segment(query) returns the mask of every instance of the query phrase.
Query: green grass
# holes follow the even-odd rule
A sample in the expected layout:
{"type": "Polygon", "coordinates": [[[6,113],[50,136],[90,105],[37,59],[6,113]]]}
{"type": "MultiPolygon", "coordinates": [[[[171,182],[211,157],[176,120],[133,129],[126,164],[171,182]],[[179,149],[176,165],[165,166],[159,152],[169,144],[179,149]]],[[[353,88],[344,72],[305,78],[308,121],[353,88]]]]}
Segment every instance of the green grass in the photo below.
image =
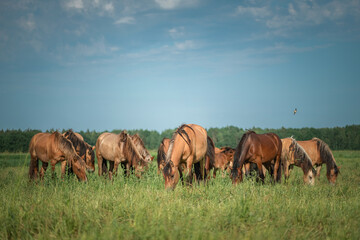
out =
{"type": "Polygon", "coordinates": [[[61,181],[58,165],[56,179],[52,179],[49,167],[45,180],[36,184],[29,182],[27,174],[29,158],[28,154],[0,154],[0,239],[173,239],[318,239],[360,239],[360,151],[335,151],[334,155],[342,169],[336,186],[329,185],[325,175],[327,167],[323,167],[321,180],[312,187],[303,185],[301,170],[295,167],[288,183],[275,185],[268,183],[261,185],[252,180],[247,180],[237,186],[232,186],[230,179],[219,177],[208,184],[189,187],[178,185],[175,191],[164,191],[163,177],[157,175],[155,160],[149,170],[141,180],[132,177],[125,179],[121,173],[111,181],[90,173],[88,184],[79,183],[74,176],[61,181]]]}

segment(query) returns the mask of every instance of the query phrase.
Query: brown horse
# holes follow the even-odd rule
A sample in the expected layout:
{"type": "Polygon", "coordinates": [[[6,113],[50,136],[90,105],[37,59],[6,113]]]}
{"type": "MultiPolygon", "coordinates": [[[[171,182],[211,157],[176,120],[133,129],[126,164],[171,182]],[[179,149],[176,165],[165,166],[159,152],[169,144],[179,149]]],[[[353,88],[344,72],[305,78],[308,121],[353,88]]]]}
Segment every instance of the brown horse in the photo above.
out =
{"type": "Polygon", "coordinates": [[[314,177],[316,173],[313,167],[311,159],[302,146],[301,147],[293,137],[281,139],[282,143],[282,150],[281,159],[284,171],[285,179],[286,181],[289,177],[289,170],[290,166],[294,165],[300,167],[303,171],[304,174],[303,179],[304,183],[311,184],[309,185],[314,185],[315,181],[314,177]]]}
{"type": "Polygon", "coordinates": [[[183,124],[173,134],[167,153],[165,166],[163,170],[163,174],[165,181],[165,189],[175,189],[180,177],[180,172],[183,172],[181,168],[181,163],[186,163],[185,176],[190,183],[192,180],[192,167],[195,163],[195,172],[197,176],[197,180],[205,179],[205,170],[209,171],[214,162],[214,146],[212,140],[208,137],[205,129],[198,125],[192,124],[183,124]]]}
{"type": "MultiPolygon", "coordinates": [[[[64,137],[71,141],[77,153],[85,162],[87,166],[87,170],[90,172],[94,172],[95,170],[95,151],[94,153],[95,145],[94,147],[85,142],[80,134],[73,132],[71,129],[62,134],[64,137]]],[[[66,162],[61,163],[66,165],[66,162]]]]}
{"type": "Polygon", "coordinates": [[[298,141],[298,142],[305,150],[309,156],[312,161],[313,166],[317,166],[316,170],[317,172],[316,176],[319,181],[321,166],[325,163],[327,167],[327,176],[328,180],[331,184],[335,184],[336,182],[337,177],[340,172],[340,167],[337,166],[333,155],[331,150],[327,144],[321,140],[317,138],[313,138],[312,140],[304,141],[298,141]]]}
{"type": "MultiPolygon", "coordinates": [[[[40,171],[40,179],[43,178],[49,162],[51,163],[53,174],[54,172],[56,163],[65,161],[66,160],[79,180],[87,181],[86,172],[86,166],[84,162],[80,156],[76,152],[71,142],[67,139],[59,132],[55,131],[54,133],[39,133],[33,136],[30,142],[29,150],[31,158],[30,166],[29,171],[29,175],[30,179],[36,179],[38,174],[39,160],[42,161],[42,167],[40,171]]],[[[62,165],[61,171],[63,177],[65,173],[65,165],[62,165]]]]}
{"type": "Polygon", "coordinates": [[[170,144],[170,139],[168,138],[163,138],[158,149],[157,159],[158,169],[158,173],[159,175],[161,170],[162,171],[165,165],[166,157],[167,152],[170,144]]]}
{"type": "Polygon", "coordinates": [[[130,172],[135,168],[135,176],[140,177],[147,167],[148,163],[143,158],[138,151],[132,140],[131,136],[124,130],[120,134],[108,133],[104,133],[99,136],[96,143],[96,153],[98,161],[98,172],[99,176],[100,176],[107,172],[107,160],[110,164],[109,173],[109,178],[112,179],[112,175],[117,172],[118,166],[121,162],[125,167],[125,175],[129,176],[130,172]]]}
{"type": "Polygon", "coordinates": [[[213,177],[216,178],[216,173],[219,169],[223,172],[230,168],[230,165],[236,150],[229,147],[223,147],[218,150],[221,150],[216,153],[215,154],[215,159],[214,164],[213,177]]]}
{"type": "Polygon", "coordinates": [[[244,164],[251,162],[256,163],[258,168],[259,174],[260,179],[264,182],[264,174],[262,166],[264,165],[274,177],[274,181],[280,182],[281,178],[281,158],[282,144],[280,138],[276,134],[272,133],[261,134],[257,134],[253,131],[247,131],[242,137],[236,149],[233,162],[233,168],[231,173],[231,177],[234,185],[243,180],[242,173],[242,169],[244,164]],[[272,169],[272,161],[275,161],[273,165],[273,172],[272,169]]]}
{"type": "Polygon", "coordinates": [[[152,162],[152,161],[154,157],[152,156],[151,155],[146,148],[144,143],[140,137],[139,134],[136,134],[132,136],[131,137],[138,151],[143,158],[146,162],[152,162]]]}

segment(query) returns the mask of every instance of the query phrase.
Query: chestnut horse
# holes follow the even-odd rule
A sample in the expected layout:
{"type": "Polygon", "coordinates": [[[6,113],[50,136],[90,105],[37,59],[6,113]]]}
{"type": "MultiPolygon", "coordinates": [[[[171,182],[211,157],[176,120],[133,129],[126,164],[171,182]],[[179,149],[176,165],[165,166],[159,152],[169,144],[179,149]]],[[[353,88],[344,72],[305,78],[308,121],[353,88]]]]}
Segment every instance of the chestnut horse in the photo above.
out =
{"type": "Polygon", "coordinates": [[[294,165],[300,167],[304,173],[303,180],[306,184],[314,185],[315,181],[315,171],[313,167],[311,159],[302,146],[301,147],[293,137],[281,139],[282,143],[282,150],[281,159],[284,171],[285,179],[286,180],[288,179],[290,174],[289,170],[290,166],[294,165]]]}
{"type": "MultiPolygon", "coordinates": [[[[87,166],[87,170],[90,172],[94,172],[95,170],[95,151],[94,153],[95,146],[93,147],[84,141],[82,136],[80,134],[73,132],[71,129],[62,134],[64,137],[71,141],[77,153],[85,162],[87,166]]],[[[61,163],[66,165],[66,162],[61,163]]]]}
{"type": "Polygon", "coordinates": [[[167,152],[165,167],[163,169],[163,174],[165,181],[165,189],[174,189],[176,186],[180,178],[180,172],[184,172],[180,164],[186,163],[185,175],[189,183],[192,181],[192,167],[195,163],[195,172],[197,176],[197,180],[205,179],[206,175],[205,169],[208,172],[214,163],[214,145],[211,139],[207,135],[206,130],[201,126],[193,124],[183,124],[175,131],[170,142],[169,148],[167,152]]]}
{"type": "MultiPolygon", "coordinates": [[[[36,179],[38,174],[39,160],[42,162],[42,167],[40,171],[40,179],[43,179],[46,170],[50,161],[52,167],[52,171],[54,174],[56,163],[66,161],[80,181],[87,181],[86,172],[86,166],[84,162],[80,156],[76,152],[71,142],[67,139],[59,132],[56,131],[52,133],[39,133],[33,136],[30,142],[29,150],[31,159],[29,170],[29,175],[30,179],[36,179]]],[[[65,173],[65,166],[66,165],[62,164],[61,171],[63,177],[65,173]]]]}
{"type": "Polygon", "coordinates": [[[328,181],[332,184],[335,184],[336,182],[337,177],[340,172],[340,167],[337,166],[333,155],[331,150],[327,144],[323,141],[317,138],[313,138],[312,140],[304,141],[297,141],[305,150],[309,156],[312,161],[313,166],[317,167],[316,169],[317,173],[316,176],[319,181],[321,166],[325,163],[327,167],[327,177],[328,181]]]}
{"type": "Polygon", "coordinates": [[[230,168],[230,165],[234,155],[235,151],[236,150],[229,147],[222,147],[216,154],[215,152],[214,168],[213,173],[213,177],[216,178],[216,173],[219,168],[224,174],[224,170],[225,171],[230,168]]]}
{"type": "Polygon", "coordinates": [[[257,164],[260,179],[264,182],[264,174],[262,166],[264,165],[274,177],[274,181],[280,182],[281,178],[281,158],[282,144],[280,138],[276,134],[272,133],[261,134],[257,134],[253,131],[247,131],[242,137],[236,149],[233,162],[233,168],[231,174],[233,184],[236,184],[243,179],[242,174],[243,176],[242,169],[244,164],[253,162],[257,164]],[[272,172],[272,161],[274,161],[274,168],[272,172]]]}
{"type": "Polygon", "coordinates": [[[122,163],[125,167],[125,173],[128,177],[131,170],[135,169],[135,176],[140,177],[142,173],[147,168],[148,162],[145,161],[138,151],[132,140],[131,136],[124,130],[120,134],[108,133],[104,133],[99,136],[96,143],[96,154],[98,161],[98,172],[99,176],[100,176],[107,172],[107,160],[110,164],[109,173],[109,178],[112,179],[112,175],[116,174],[119,164],[122,163]]]}

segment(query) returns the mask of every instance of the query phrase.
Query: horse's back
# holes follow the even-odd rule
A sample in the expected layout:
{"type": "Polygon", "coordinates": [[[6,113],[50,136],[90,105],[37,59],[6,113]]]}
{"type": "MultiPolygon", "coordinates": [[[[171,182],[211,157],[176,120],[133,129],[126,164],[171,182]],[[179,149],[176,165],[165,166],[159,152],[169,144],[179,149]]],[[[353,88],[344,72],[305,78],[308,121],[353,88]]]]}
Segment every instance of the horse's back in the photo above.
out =
{"type": "Polygon", "coordinates": [[[306,152],[312,161],[313,165],[316,164],[320,164],[321,162],[320,154],[318,150],[317,142],[314,140],[309,140],[305,141],[297,141],[297,143],[301,145],[306,152]]]}
{"type": "Polygon", "coordinates": [[[206,130],[202,127],[198,125],[194,124],[189,124],[190,127],[194,130],[195,134],[195,148],[196,158],[199,159],[203,158],[205,156],[207,149],[207,134],[206,130]]]}
{"type": "Polygon", "coordinates": [[[97,154],[101,154],[102,157],[108,160],[114,160],[115,157],[119,154],[120,148],[119,146],[120,142],[120,137],[118,134],[110,133],[102,133],[98,138],[96,144],[97,154]]]}

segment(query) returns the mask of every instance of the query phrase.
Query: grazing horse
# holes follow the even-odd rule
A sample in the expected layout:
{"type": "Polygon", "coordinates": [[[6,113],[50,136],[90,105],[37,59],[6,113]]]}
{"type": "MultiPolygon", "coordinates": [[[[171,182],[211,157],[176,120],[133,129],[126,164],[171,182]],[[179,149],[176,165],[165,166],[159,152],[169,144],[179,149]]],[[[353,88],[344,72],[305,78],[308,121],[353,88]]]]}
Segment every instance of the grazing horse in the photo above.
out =
{"type": "Polygon", "coordinates": [[[180,172],[183,172],[182,163],[187,164],[184,173],[190,183],[192,180],[192,167],[195,163],[195,172],[197,176],[197,180],[205,179],[205,167],[207,172],[209,171],[214,162],[214,145],[211,139],[207,135],[206,130],[201,126],[193,124],[183,124],[173,134],[166,157],[166,163],[163,169],[163,174],[165,181],[165,189],[174,189],[176,186],[180,178],[180,172]]]}
{"type": "Polygon", "coordinates": [[[297,141],[305,150],[309,156],[312,161],[313,166],[317,167],[316,171],[317,171],[316,177],[317,177],[319,181],[321,166],[325,163],[327,167],[327,176],[328,180],[331,184],[335,184],[336,182],[337,177],[340,172],[340,167],[337,166],[333,155],[331,150],[327,144],[321,140],[317,138],[313,138],[312,140],[304,141],[297,141]]]}
{"type": "Polygon", "coordinates": [[[96,154],[98,161],[98,172],[99,176],[100,176],[107,172],[107,160],[110,164],[109,171],[109,178],[112,179],[112,175],[117,172],[118,166],[121,162],[125,167],[125,173],[128,177],[131,170],[135,169],[135,176],[140,177],[147,167],[148,163],[143,158],[138,151],[130,135],[124,130],[120,134],[108,133],[104,133],[99,136],[96,143],[96,154]]]}
{"type": "Polygon", "coordinates": [[[242,137],[236,149],[233,162],[233,168],[231,174],[233,184],[236,184],[243,179],[242,174],[242,169],[244,164],[249,163],[256,163],[258,168],[260,178],[264,183],[264,174],[262,166],[264,165],[274,177],[274,181],[280,182],[281,178],[281,158],[282,144],[280,138],[276,134],[272,133],[261,134],[257,134],[253,131],[247,131],[242,137]],[[273,172],[272,169],[272,161],[275,161],[273,172]]]}
{"type": "Polygon", "coordinates": [[[139,134],[136,134],[132,136],[131,137],[138,151],[143,158],[146,162],[152,162],[152,161],[154,157],[152,156],[151,155],[146,148],[144,143],[140,137],[139,134]]]}
{"type": "Polygon", "coordinates": [[[219,152],[215,153],[213,177],[216,178],[216,173],[219,168],[224,174],[224,172],[225,170],[229,168],[235,152],[235,149],[233,149],[229,147],[222,147],[219,152]]]}
{"type": "Polygon", "coordinates": [[[286,180],[288,179],[290,174],[289,170],[290,166],[294,165],[300,167],[303,171],[304,174],[303,179],[304,183],[311,184],[309,185],[314,185],[315,181],[314,175],[316,174],[312,164],[312,162],[309,156],[302,146],[301,147],[293,137],[281,139],[282,143],[282,152],[281,157],[284,171],[285,179],[286,180]]]}
{"type": "MultiPolygon", "coordinates": [[[[29,150],[31,158],[29,170],[29,175],[30,179],[36,179],[38,174],[39,160],[42,161],[42,167],[40,171],[40,179],[43,179],[46,170],[50,161],[52,167],[52,171],[54,174],[56,163],[66,161],[80,181],[87,181],[86,172],[86,166],[84,162],[80,156],[76,152],[71,142],[67,139],[59,132],[56,131],[52,133],[39,133],[33,136],[30,142],[29,150]]],[[[63,177],[65,173],[65,165],[62,164],[61,172],[63,177]]]]}
{"type": "Polygon", "coordinates": [[[159,175],[161,170],[162,171],[165,165],[166,157],[167,152],[170,144],[170,139],[168,138],[163,138],[158,149],[157,159],[158,169],[158,173],[159,175]]]}
{"type": "MultiPolygon", "coordinates": [[[[94,150],[95,146],[93,147],[84,141],[82,136],[79,134],[74,132],[70,129],[63,134],[64,137],[71,141],[77,153],[85,162],[87,166],[87,171],[92,172],[96,171],[95,170],[95,155],[94,150]]],[[[66,165],[66,162],[61,163],[66,165]]]]}

